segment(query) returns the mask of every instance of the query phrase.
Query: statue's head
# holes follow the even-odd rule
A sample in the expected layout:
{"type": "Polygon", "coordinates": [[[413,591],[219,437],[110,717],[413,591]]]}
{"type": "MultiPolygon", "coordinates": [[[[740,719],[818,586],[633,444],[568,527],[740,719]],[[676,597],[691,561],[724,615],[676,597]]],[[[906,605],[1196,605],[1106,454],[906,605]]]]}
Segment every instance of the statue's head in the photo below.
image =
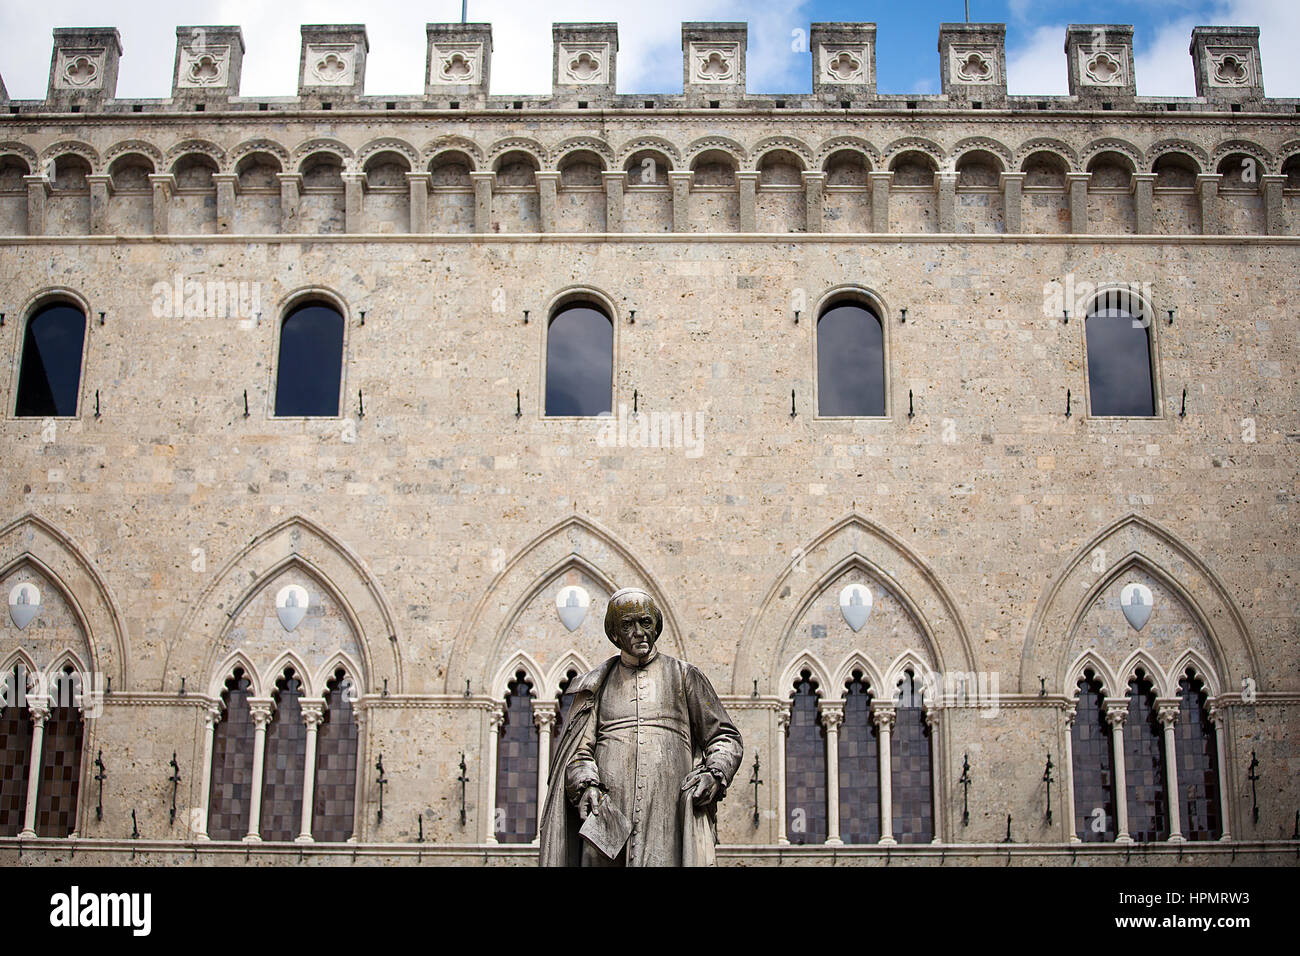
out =
{"type": "Polygon", "coordinates": [[[639,588],[624,588],[617,591],[609,598],[604,623],[606,637],[629,656],[643,660],[650,656],[663,628],[663,616],[650,594],[639,588]]]}

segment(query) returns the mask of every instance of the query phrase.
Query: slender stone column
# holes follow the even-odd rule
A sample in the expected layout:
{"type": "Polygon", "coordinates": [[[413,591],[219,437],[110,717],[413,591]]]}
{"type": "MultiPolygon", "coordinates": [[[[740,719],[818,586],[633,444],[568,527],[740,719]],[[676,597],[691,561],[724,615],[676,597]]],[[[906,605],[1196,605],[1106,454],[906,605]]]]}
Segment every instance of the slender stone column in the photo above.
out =
{"type": "Polygon", "coordinates": [[[46,217],[47,199],[51,190],[50,180],[43,175],[38,174],[23,176],[24,181],[27,185],[27,197],[28,225],[27,234],[31,236],[41,236],[46,234],[46,217]]]}
{"type": "Polygon", "coordinates": [[[878,729],[878,747],[881,820],[879,845],[895,845],[897,842],[893,835],[892,826],[892,747],[891,738],[897,715],[896,706],[892,700],[887,702],[883,701],[873,701],[871,705],[871,716],[878,729]]]}
{"type": "Polygon", "coordinates": [[[312,827],[314,802],[315,775],[317,752],[318,728],[324,718],[324,699],[315,699],[311,700],[299,700],[306,732],[305,758],[300,833],[294,842],[305,843],[315,842],[311,832],[312,827]]]}
{"type": "Polygon", "coordinates": [[[891,171],[879,172],[872,171],[869,175],[871,186],[871,232],[884,234],[889,232],[889,198],[893,174],[891,171]]]}
{"type": "Polygon", "coordinates": [[[27,703],[29,714],[33,724],[33,733],[30,756],[25,805],[24,825],[18,836],[21,839],[37,837],[35,830],[45,725],[49,717],[53,702],[48,698],[29,697],[27,703]]]}
{"type": "Polygon", "coordinates": [[[777,814],[778,818],[777,839],[778,845],[788,845],[787,826],[786,777],[786,739],[791,718],[790,706],[783,706],[777,716],[778,738],[774,745],[777,771],[775,785],[777,789],[777,814]]]}
{"type": "Polygon", "coordinates": [[[933,826],[932,843],[943,843],[944,818],[943,811],[944,801],[941,749],[938,745],[943,711],[938,705],[931,703],[924,707],[924,719],[930,730],[931,775],[933,826]]]}
{"type": "Polygon", "coordinates": [[[557,216],[557,188],[560,175],[559,171],[537,171],[535,175],[539,196],[539,231],[545,233],[552,233],[556,232],[557,216]]]}
{"type": "Polygon", "coordinates": [[[1117,830],[1116,843],[1125,844],[1133,842],[1128,830],[1128,814],[1124,738],[1123,729],[1128,713],[1128,698],[1106,698],[1105,703],[1105,716],[1111,726],[1112,738],[1112,747],[1115,767],[1117,830]]]}
{"type": "Polygon", "coordinates": [[[1167,798],[1169,817],[1169,833],[1168,842],[1178,843],[1185,841],[1181,823],[1178,778],[1177,779],[1176,727],[1180,712],[1180,700],[1176,698],[1163,698],[1156,701],[1158,719],[1163,727],[1167,798]]]}
{"type": "Polygon", "coordinates": [[[485,773],[488,793],[487,800],[488,809],[486,843],[493,844],[497,843],[496,832],[496,795],[498,747],[500,730],[504,721],[504,713],[501,705],[495,705],[487,716],[488,755],[485,773]]]}
{"type": "Polygon", "coordinates": [[[674,171],[667,172],[672,192],[672,210],[673,232],[681,233],[690,232],[690,195],[693,178],[693,171],[674,171]]]}
{"type": "Polygon", "coordinates": [[[1287,180],[1287,176],[1274,174],[1267,174],[1260,177],[1260,190],[1263,197],[1266,225],[1266,234],[1271,235],[1280,235],[1285,234],[1285,227],[1283,219],[1283,196],[1282,192],[1287,180]]]}
{"type": "Polygon", "coordinates": [[[216,220],[217,232],[223,234],[231,233],[234,228],[237,175],[233,173],[213,173],[212,179],[216,189],[216,220]]]}
{"type": "Polygon", "coordinates": [[[407,172],[406,176],[409,188],[409,233],[414,234],[424,234],[429,232],[429,218],[428,207],[431,182],[431,172],[407,172]]]}
{"type": "Polygon", "coordinates": [[[619,233],[625,231],[624,202],[625,190],[627,182],[627,173],[623,171],[602,171],[602,177],[606,198],[606,232],[613,233],[619,233]]]}
{"type": "Polygon", "coordinates": [[[739,192],[739,232],[744,233],[753,233],[757,231],[756,216],[756,189],[760,175],[759,171],[745,170],[735,172],[736,180],[739,192]]]}
{"type": "Polygon", "coordinates": [[[91,174],[86,177],[90,190],[90,234],[95,235],[105,234],[107,230],[107,220],[109,203],[112,190],[112,183],[111,176],[104,174],[91,174]]]}
{"type": "Polygon", "coordinates": [[[1076,234],[1085,234],[1089,232],[1088,221],[1088,185],[1092,174],[1086,173],[1067,173],[1066,177],[1070,216],[1070,232],[1076,234]]]}
{"type": "Polygon", "coordinates": [[[824,231],[824,189],[827,175],[823,172],[815,172],[803,171],[802,175],[805,191],[806,219],[806,231],[810,233],[819,233],[824,231]]]}
{"type": "Polygon", "coordinates": [[[1076,828],[1076,814],[1073,773],[1072,746],[1072,729],[1077,716],[1077,703],[1066,712],[1065,719],[1065,781],[1068,841],[1072,843],[1081,843],[1076,828]]]}
{"type": "Polygon", "coordinates": [[[205,709],[203,714],[204,726],[203,757],[201,765],[202,771],[199,806],[195,808],[198,812],[192,814],[192,828],[194,840],[205,841],[210,839],[208,832],[208,814],[211,792],[212,762],[213,758],[215,729],[221,718],[220,706],[215,704],[205,709]]]}
{"type": "Polygon", "coordinates": [[[1215,701],[1210,701],[1208,707],[1210,717],[1215,727],[1217,767],[1216,773],[1222,825],[1221,841],[1231,841],[1231,796],[1227,780],[1229,771],[1226,759],[1227,709],[1215,701]]]}
{"type": "Polygon", "coordinates": [[[354,700],[352,709],[357,730],[358,751],[357,762],[358,769],[354,797],[354,818],[353,833],[347,842],[356,843],[362,841],[365,828],[365,806],[368,754],[367,737],[368,714],[365,706],[361,700],[354,700]]]}
{"type": "Polygon", "coordinates": [[[278,173],[277,178],[280,185],[281,214],[280,231],[284,234],[294,234],[299,231],[300,215],[300,199],[302,180],[302,175],[295,173],[278,173]]]}
{"type": "Polygon", "coordinates": [[[1003,192],[1004,208],[1004,229],[1007,234],[1017,234],[1023,232],[1023,184],[1026,177],[1026,173],[1001,173],[1000,178],[1000,184],[1003,192]]]}
{"type": "Polygon", "coordinates": [[[937,197],[937,209],[938,229],[940,233],[956,233],[955,208],[955,192],[958,173],[945,171],[935,174],[935,186],[937,197]]]}
{"type": "Polygon", "coordinates": [[[538,730],[538,783],[537,810],[538,830],[534,836],[534,842],[538,841],[540,834],[540,826],[548,789],[548,779],[550,772],[550,757],[552,736],[558,717],[558,702],[535,702],[534,707],[534,722],[538,730]]]}
{"type": "Polygon", "coordinates": [[[1133,195],[1136,221],[1136,233],[1142,235],[1149,235],[1154,233],[1153,210],[1153,190],[1156,177],[1155,173],[1135,173],[1131,178],[1130,188],[1133,195]]]}
{"type": "Polygon", "coordinates": [[[260,818],[264,769],[266,729],[274,713],[274,701],[270,698],[249,698],[250,711],[255,731],[250,802],[249,829],[243,840],[247,842],[261,842],[260,829],[260,818]]]}
{"type": "Polygon", "coordinates": [[[827,816],[828,826],[826,844],[834,846],[844,845],[840,835],[839,760],[839,729],[844,719],[844,700],[820,700],[819,704],[826,740],[827,794],[827,816]]]}
{"type": "Polygon", "coordinates": [[[1219,174],[1199,174],[1196,180],[1197,193],[1200,202],[1202,226],[1202,234],[1217,235],[1224,231],[1219,196],[1219,184],[1223,177],[1219,174]]]}
{"type": "Polygon", "coordinates": [[[490,171],[476,171],[470,173],[475,195],[475,222],[474,231],[479,234],[492,232],[492,225],[493,192],[495,177],[495,173],[490,171]]]}
{"type": "Polygon", "coordinates": [[[344,183],[345,203],[345,232],[349,234],[360,234],[363,230],[363,204],[364,186],[366,178],[364,172],[357,170],[346,170],[341,174],[344,183]]]}
{"type": "Polygon", "coordinates": [[[170,174],[150,174],[149,179],[152,189],[152,226],[154,235],[167,235],[170,229],[169,222],[169,202],[175,188],[175,177],[170,174]]]}

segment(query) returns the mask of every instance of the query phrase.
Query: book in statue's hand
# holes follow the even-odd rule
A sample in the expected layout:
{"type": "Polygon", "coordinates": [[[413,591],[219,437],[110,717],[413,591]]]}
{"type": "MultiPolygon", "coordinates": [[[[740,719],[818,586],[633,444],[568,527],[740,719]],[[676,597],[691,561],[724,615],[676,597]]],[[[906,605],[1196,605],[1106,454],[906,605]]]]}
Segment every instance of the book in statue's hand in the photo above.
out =
{"type": "Polygon", "coordinates": [[[579,834],[608,859],[613,860],[619,855],[630,836],[632,827],[630,822],[612,799],[605,795],[599,800],[596,809],[589,814],[579,830],[579,834]]]}

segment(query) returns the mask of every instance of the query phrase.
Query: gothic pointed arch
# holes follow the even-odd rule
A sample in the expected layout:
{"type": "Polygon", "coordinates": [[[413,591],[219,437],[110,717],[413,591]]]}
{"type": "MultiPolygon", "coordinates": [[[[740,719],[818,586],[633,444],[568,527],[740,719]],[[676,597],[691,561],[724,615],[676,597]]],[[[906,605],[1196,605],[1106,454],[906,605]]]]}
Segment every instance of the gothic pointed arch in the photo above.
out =
{"type": "Polygon", "coordinates": [[[550,670],[543,684],[545,692],[545,699],[552,700],[559,698],[563,694],[570,672],[579,676],[592,670],[594,666],[582,655],[574,651],[568,651],[550,670]]]}
{"type": "Polygon", "coordinates": [[[213,669],[208,685],[208,695],[214,699],[219,699],[225,690],[227,682],[237,670],[242,672],[250,684],[250,695],[256,697],[267,696],[268,692],[263,678],[258,669],[244,652],[237,650],[226,657],[218,667],[213,669]]]}
{"type": "Polygon", "coordinates": [[[1105,696],[1117,697],[1122,695],[1125,686],[1119,682],[1114,670],[1108,664],[1095,650],[1089,649],[1079,654],[1067,669],[1063,685],[1066,696],[1072,698],[1077,696],[1079,682],[1083,680],[1088,673],[1092,674],[1105,696]]]}
{"type": "Polygon", "coordinates": [[[1177,682],[1173,681],[1172,690],[1169,677],[1154,655],[1144,648],[1138,648],[1128,656],[1118,670],[1119,683],[1126,686],[1135,676],[1140,671],[1144,673],[1146,678],[1153,686],[1155,692],[1158,697],[1169,697],[1175,695],[1177,682]]]}
{"type": "Polygon", "coordinates": [[[341,650],[355,657],[360,669],[354,676],[364,694],[388,679],[392,692],[403,693],[405,684],[395,617],[378,581],[354,551],[304,516],[292,516],[259,535],[230,559],[193,603],[168,645],[160,689],[170,689],[186,675],[212,675],[219,661],[240,645],[230,631],[245,623],[250,605],[275,599],[270,585],[282,577],[311,582],[324,602],[320,610],[340,640],[331,644],[321,641],[306,647],[286,633],[269,632],[275,636],[251,643],[264,649],[250,654],[261,667],[270,663],[286,645],[296,647],[312,673],[330,656],[341,650]]]}
{"type": "Polygon", "coordinates": [[[855,511],[839,519],[806,544],[792,548],[755,613],[747,620],[735,660],[732,691],[737,694],[750,692],[756,679],[773,693],[795,647],[828,638],[825,653],[838,657],[861,643],[866,634],[889,636],[885,642],[875,641],[891,659],[907,647],[923,647],[932,657],[928,667],[941,671],[978,671],[971,641],[954,599],[924,559],[886,529],[855,511]],[[839,616],[838,591],[847,583],[866,583],[871,588],[875,604],[861,633],[855,635],[839,616]]]}
{"type": "Polygon", "coordinates": [[[544,671],[530,655],[525,652],[517,652],[499,669],[491,684],[491,693],[494,698],[501,699],[509,694],[511,685],[515,683],[519,674],[523,673],[531,683],[538,699],[544,698],[544,671]]]}
{"type": "MultiPolygon", "coordinates": [[[[266,671],[275,680],[279,680],[287,669],[292,669],[301,684],[301,692],[304,697],[315,697],[323,693],[323,686],[317,686],[312,679],[313,672],[324,668],[309,668],[299,653],[295,649],[284,650],[271,664],[266,671]]],[[[340,656],[335,653],[334,658],[340,656]]]]}
{"type": "Polygon", "coordinates": [[[819,698],[828,695],[832,699],[837,696],[835,692],[839,685],[830,680],[830,672],[816,654],[807,649],[803,649],[793,656],[783,671],[778,683],[778,696],[787,700],[793,692],[793,688],[800,680],[802,675],[807,672],[816,686],[816,694],[819,698]]]}
{"type": "Polygon", "coordinates": [[[464,691],[467,679],[475,690],[487,690],[505,658],[526,649],[545,673],[567,652],[577,651],[585,658],[599,663],[615,651],[602,630],[607,597],[620,587],[637,586],[650,593],[663,614],[664,624],[658,647],[674,658],[682,654],[681,633],[672,603],[654,576],[629,549],[610,532],[588,518],[575,514],[560,520],[519,550],[495,575],[457,634],[446,672],[445,688],[448,693],[464,691]],[[570,632],[561,622],[553,602],[558,588],[571,585],[582,587],[591,600],[580,626],[570,632]]]}
{"type": "MultiPolygon", "coordinates": [[[[1128,514],[1101,531],[1076,552],[1059,574],[1048,581],[1032,614],[1022,654],[1021,688],[1034,685],[1041,674],[1058,688],[1070,692],[1066,679],[1070,665],[1092,638],[1079,632],[1081,623],[1098,602],[1115,604],[1116,627],[1128,627],[1113,593],[1129,575],[1137,576],[1150,587],[1163,589],[1163,604],[1183,619],[1164,651],[1156,654],[1157,659],[1173,659],[1189,646],[1211,661],[1223,686],[1235,686],[1246,676],[1263,683],[1266,677],[1244,618],[1223,581],[1192,548],[1167,529],[1140,515],[1128,514]]],[[[1107,656],[1114,661],[1127,657],[1128,648],[1107,656]]],[[[1130,638],[1116,636],[1116,647],[1123,641],[1134,643],[1130,638]]]]}
{"type": "MultiPolygon", "coordinates": [[[[67,608],[83,639],[89,670],[112,678],[115,691],[131,689],[128,679],[130,656],[127,630],[121,609],[96,565],[73,539],[39,516],[29,513],[0,528],[0,582],[5,582],[23,567],[28,567],[47,581],[67,608]]],[[[10,650],[0,644],[0,655],[10,650]]]]}
{"type": "Polygon", "coordinates": [[[836,695],[842,695],[847,685],[860,675],[860,679],[872,689],[873,693],[882,694],[886,686],[885,677],[876,664],[863,652],[854,650],[847,655],[836,670],[830,684],[836,695]]]}

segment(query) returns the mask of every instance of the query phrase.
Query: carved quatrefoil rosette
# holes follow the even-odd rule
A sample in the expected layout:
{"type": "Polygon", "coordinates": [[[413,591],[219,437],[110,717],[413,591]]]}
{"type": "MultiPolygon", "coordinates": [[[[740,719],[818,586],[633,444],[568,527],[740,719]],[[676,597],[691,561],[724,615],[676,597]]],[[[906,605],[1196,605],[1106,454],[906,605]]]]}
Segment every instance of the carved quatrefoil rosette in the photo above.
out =
{"type": "Polygon", "coordinates": [[[105,51],[101,49],[95,50],[61,50],[59,56],[59,64],[56,70],[56,86],[60,88],[81,90],[101,88],[103,83],[105,51]]]}
{"type": "Polygon", "coordinates": [[[309,45],[307,51],[308,72],[313,85],[324,86],[349,86],[353,83],[355,74],[356,50],[352,44],[331,44],[329,45],[309,45]]]}
{"type": "Polygon", "coordinates": [[[571,84],[598,84],[608,82],[608,70],[607,66],[609,53],[608,43],[574,45],[570,44],[560,44],[558,51],[558,79],[560,83],[571,84]]]}
{"type": "Polygon", "coordinates": [[[997,82],[997,65],[992,51],[976,49],[954,47],[951,52],[952,60],[952,78],[954,82],[967,85],[989,85],[997,82]]]}
{"type": "Polygon", "coordinates": [[[177,85],[184,88],[209,88],[223,85],[226,81],[229,58],[229,48],[224,46],[207,46],[203,51],[199,52],[182,49],[182,61],[177,85]]]}
{"type": "Polygon", "coordinates": [[[827,52],[826,67],[827,78],[837,82],[846,82],[862,78],[864,72],[863,67],[864,58],[859,51],[843,50],[827,52]]]}
{"type": "Polygon", "coordinates": [[[705,45],[692,46],[692,60],[694,68],[692,74],[693,82],[707,84],[722,84],[734,82],[737,76],[736,63],[738,52],[736,44],[705,45]]]}
{"type": "Polygon", "coordinates": [[[1104,49],[1090,51],[1084,50],[1080,52],[1082,59],[1082,82],[1087,85],[1108,86],[1123,86],[1127,79],[1127,73],[1122,52],[1104,49]]]}
{"type": "Polygon", "coordinates": [[[1218,52],[1209,52],[1210,66],[1209,76],[1211,85],[1225,87],[1242,87],[1252,85],[1254,76],[1253,61],[1248,51],[1218,52]]]}
{"type": "Polygon", "coordinates": [[[482,51],[481,44],[454,46],[434,46],[431,51],[429,82],[440,85],[465,86],[478,82],[480,75],[480,58],[482,51]]]}

